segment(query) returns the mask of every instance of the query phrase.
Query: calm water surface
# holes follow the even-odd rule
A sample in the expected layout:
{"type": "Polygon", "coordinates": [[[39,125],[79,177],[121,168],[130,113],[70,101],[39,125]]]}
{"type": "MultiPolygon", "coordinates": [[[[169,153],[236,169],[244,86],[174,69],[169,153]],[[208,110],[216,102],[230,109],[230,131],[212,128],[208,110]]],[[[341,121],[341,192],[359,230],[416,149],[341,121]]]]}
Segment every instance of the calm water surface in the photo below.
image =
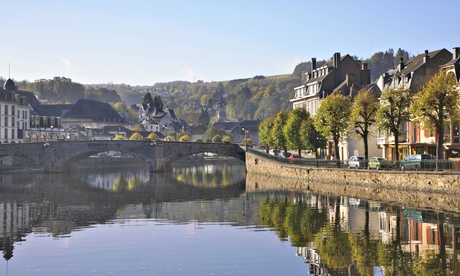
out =
{"type": "Polygon", "coordinates": [[[178,165],[171,173],[149,173],[147,167],[129,166],[113,168],[83,169],[73,174],[52,174],[30,173],[0,174],[0,246],[3,256],[0,266],[0,275],[323,275],[460,275],[459,262],[460,226],[458,214],[413,209],[403,206],[343,197],[334,197],[308,191],[261,191],[246,193],[245,188],[245,172],[243,164],[232,162],[215,162],[193,166],[178,165]]]}

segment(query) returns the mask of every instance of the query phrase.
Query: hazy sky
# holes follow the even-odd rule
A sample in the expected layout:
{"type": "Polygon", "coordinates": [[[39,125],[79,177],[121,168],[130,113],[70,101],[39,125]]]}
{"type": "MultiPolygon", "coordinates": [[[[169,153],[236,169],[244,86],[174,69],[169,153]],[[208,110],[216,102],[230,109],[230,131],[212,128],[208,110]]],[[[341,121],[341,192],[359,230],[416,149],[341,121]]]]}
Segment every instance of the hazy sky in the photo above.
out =
{"type": "Polygon", "coordinates": [[[380,1],[368,0],[318,0],[314,1],[304,0],[263,1],[239,0],[226,1],[210,0],[162,0],[128,1],[76,0],[0,1],[2,29],[0,44],[0,77],[32,81],[43,78],[48,79],[58,76],[63,76],[84,84],[113,82],[135,85],[152,85],[157,82],[180,80],[193,81],[197,80],[218,81],[265,75],[290,74],[297,64],[315,57],[319,60],[331,58],[334,52],[368,58],[375,52],[401,48],[414,55],[443,48],[452,51],[452,47],[460,47],[458,12],[460,8],[460,0],[427,1],[393,0],[380,1]]]}

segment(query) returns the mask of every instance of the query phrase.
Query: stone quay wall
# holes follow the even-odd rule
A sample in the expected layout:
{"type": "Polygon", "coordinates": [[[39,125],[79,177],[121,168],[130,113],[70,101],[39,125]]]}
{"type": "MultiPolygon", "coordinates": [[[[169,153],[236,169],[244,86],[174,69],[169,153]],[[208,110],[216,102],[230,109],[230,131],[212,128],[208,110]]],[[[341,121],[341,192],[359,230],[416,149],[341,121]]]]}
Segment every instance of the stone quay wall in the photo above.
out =
{"type": "Polygon", "coordinates": [[[460,195],[460,171],[405,171],[354,169],[310,167],[289,164],[280,162],[247,152],[246,157],[246,168],[248,173],[247,190],[275,189],[292,190],[310,190],[319,191],[331,194],[401,203],[417,207],[434,208],[439,210],[460,211],[458,196],[460,195]]]}

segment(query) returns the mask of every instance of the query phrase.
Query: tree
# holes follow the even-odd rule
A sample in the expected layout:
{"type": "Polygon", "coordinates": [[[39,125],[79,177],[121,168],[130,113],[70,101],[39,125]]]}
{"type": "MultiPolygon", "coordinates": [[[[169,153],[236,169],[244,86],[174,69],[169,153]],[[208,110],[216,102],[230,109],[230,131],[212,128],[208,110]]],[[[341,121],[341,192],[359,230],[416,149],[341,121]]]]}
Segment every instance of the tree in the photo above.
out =
{"type": "Polygon", "coordinates": [[[150,93],[151,92],[148,92],[144,95],[143,100],[143,104],[148,105],[153,107],[154,105],[154,101],[150,93]]]}
{"type": "Polygon", "coordinates": [[[185,134],[186,135],[182,135],[179,139],[180,142],[190,142],[191,138],[189,135],[185,134]]]}
{"type": "Polygon", "coordinates": [[[222,138],[224,136],[229,134],[224,130],[226,129],[218,128],[214,127],[211,123],[206,130],[205,133],[205,141],[213,142],[214,137],[217,135],[218,135],[222,138]]]}
{"type": "Polygon", "coordinates": [[[402,132],[402,128],[403,124],[409,121],[409,108],[411,104],[411,94],[406,90],[401,88],[397,90],[390,89],[383,92],[381,96],[380,105],[377,111],[376,117],[377,125],[380,130],[384,130],[388,131],[393,134],[395,143],[395,153],[396,165],[399,166],[399,152],[398,148],[399,144],[399,137],[402,132]]]}
{"type": "Polygon", "coordinates": [[[349,119],[351,111],[351,103],[350,99],[340,94],[330,94],[321,104],[314,119],[314,127],[325,137],[331,137],[334,143],[335,157],[338,167],[340,164],[339,144],[346,135],[346,132],[349,126],[349,119]]]}
{"type": "Polygon", "coordinates": [[[444,129],[450,124],[452,120],[457,120],[460,116],[459,91],[456,89],[457,83],[455,76],[451,73],[447,74],[444,70],[440,70],[414,97],[413,104],[411,108],[411,112],[415,117],[415,122],[418,122],[422,124],[424,128],[431,130],[436,130],[437,138],[437,159],[444,159],[444,129]]]}
{"type": "Polygon", "coordinates": [[[112,139],[115,140],[127,140],[126,136],[125,136],[121,134],[116,134],[114,138],[112,139]]]}
{"type": "Polygon", "coordinates": [[[327,139],[318,132],[314,125],[314,121],[311,118],[308,120],[303,121],[300,130],[302,142],[306,145],[305,149],[310,150],[315,152],[315,159],[319,158],[318,157],[318,148],[325,148],[327,144],[327,139]]]}
{"type": "Polygon", "coordinates": [[[216,134],[216,135],[212,137],[212,142],[215,143],[221,143],[222,141],[222,137],[218,134],[216,134]]]}
{"type": "Polygon", "coordinates": [[[130,137],[129,140],[143,140],[143,136],[137,132],[133,133],[130,137]]]}
{"type": "Polygon", "coordinates": [[[106,88],[97,88],[91,87],[87,89],[86,89],[84,93],[84,98],[103,102],[116,103],[121,102],[121,98],[119,94],[114,90],[109,90],[106,88]]]}
{"type": "Polygon", "coordinates": [[[152,131],[147,137],[148,140],[156,140],[157,138],[157,134],[156,133],[152,131]]]}
{"type": "Polygon", "coordinates": [[[228,143],[232,142],[232,138],[228,135],[226,135],[222,138],[222,142],[227,143],[228,143]]]}
{"type": "Polygon", "coordinates": [[[282,148],[283,148],[285,152],[287,151],[286,144],[286,139],[283,130],[283,128],[286,122],[288,117],[288,113],[284,111],[280,111],[277,115],[274,120],[274,124],[271,131],[271,135],[273,138],[273,143],[276,149],[277,147],[282,148]]]}
{"type": "Polygon", "coordinates": [[[163,110],[164,106],[163,105],[162,100],[160,96],[155,96],[153,100],[153,107],[154,107],[158,110],[163,110]]]}
{"type": "Polygon", "coordinates": [[[196,123],[200,124],[207,125],[210,123],[210,118],[209,114],[206,109],[202,109],[201,112],[198,117],[198,122],[196,123]]]}
{"type": "Polygon", "coordinates": [[[271,136],[271,131],[274,125],[274,118],[269,118],[260,122],[258,132],[258,134],[260,142],[266,145],[266,151],[268,154],[269,150],[269,146],[273,145],[274,144],[272,134],[271,136]]]}
{"type": "Polygon", "coordinates": [[[376,123],[376,115],[379,105],[378,100],[370,90],[360,90],[354,100],[351,112],[350,120],[351,124],[350,125],[353,131],[363,140],[364,144],[364,152],[365,160],[369,160],[368,147],[368,138],[371,131],[371,126],[376,123]]]}
{"type": "Polygon", "coordinates": [[[301,158],[301,151],[306,149],[306,145],[301,138],[301,126],[303,122],[309,120],[310,116],[306,109],[302,108],[296,108],[289,113],[287,121],[285,127],[283,128],[283,132],[286,138],[288,148],[293,149],[298,149],[299,158],[301,158]]]}
{"type": "Polygon", "coordinates": [[[261,119],[265,119],[274,116],[279,109],[280,111],[280,105],[279,96],[274,85],[271,84],[267,86],[267,87],[262,95],[261,100],[255,113],[254,114],[254,118],[261,119]]]}

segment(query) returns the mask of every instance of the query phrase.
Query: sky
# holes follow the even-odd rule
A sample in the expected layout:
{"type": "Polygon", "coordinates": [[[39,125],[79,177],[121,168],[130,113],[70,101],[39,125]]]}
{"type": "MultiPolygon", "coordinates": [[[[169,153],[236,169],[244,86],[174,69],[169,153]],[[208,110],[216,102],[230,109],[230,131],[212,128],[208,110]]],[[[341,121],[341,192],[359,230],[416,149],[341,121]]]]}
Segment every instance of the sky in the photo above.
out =
{"type": "Polygon", "coordinates": [[[335,52],[368,58],[377,52],[401,48],[414,55],[443,48],[452,51],[452,47],[460,47],[460,39],[458,35],[458,12],[460,8],[460,0],[427,1],[393,0],[380,1],[368,0],[285,0],[281,1],[237,0],[228,1],[204,0],[134,0],[130,1],[106,0],[18,0],[12,1],[0,0],[2,29],[0,43],[0,76],[18,81],[26,80],[32,82],[39,79],[50,79],[54,77],[65,77],[82,84],[119,83],[134,85],[152,85],[156,83],[180,80],[193,82],[202,80],[206,82],[248,78],[258,75],[268,76],[292,73],[296,65],[314,58],[318,60],[329,60],[335,52]]]}

